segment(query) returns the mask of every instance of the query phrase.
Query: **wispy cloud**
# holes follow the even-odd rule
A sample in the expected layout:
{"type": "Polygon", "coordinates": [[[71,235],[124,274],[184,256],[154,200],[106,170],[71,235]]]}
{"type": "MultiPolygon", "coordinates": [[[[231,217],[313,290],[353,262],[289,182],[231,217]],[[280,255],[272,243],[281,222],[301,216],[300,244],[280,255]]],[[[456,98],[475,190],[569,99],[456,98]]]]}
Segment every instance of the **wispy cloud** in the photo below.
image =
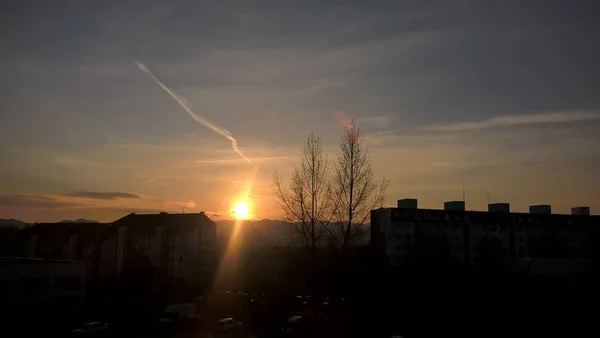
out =
{"type": "Polygon", "coordinates": [[[480,129],[511,126],[539,124],[563,123],[587,121],[600,119],[600,112],[592,111],[588,112],[582,111],[584,112],[567,112],[551,113],[531,115],[500,116],[491,118],[487,120],[476,122],[465,122],[441,125],[434,125],[426,128],[427,130],[436,131],[463,131],[480,129]]]}
{"type": "Polygon", "coordinates": [[[363,125],[367,125],[372,126],[376,128],[382,128],[390,125],[391,120],[390,117],[386,116],[370,116],[372,117],[367,117],[359,118],[355,119],[356,124],[360,127],[363,125]]]}
{"type": "Polygon", "coordinates": [[[61,194],[62,196],[78,198],[94,199],[105,200],[128,199],[141,199],[142,197],[141,195],[133,193],[121,192],[105,192],[83,191],[79,191],[77,192],[67,193],[61,194]]]}
{"type": "Polygon", "coordinates": [[[196,202],[192,200],[187,200],[189,201],[170,201],[166,204],[169,205],[171,207],[190,208],[195,208],[197,204],[196,203],[196,202]]]}
{"type": "MultiPolygon", "coordinates": [[[[245,160],[241,159],[225,159],[203,160],[198,160],[189,159],[183,160],[180,164],[172,165],[175,167],[186,167],[202,165],[215,165],[236,164],[245,163],[245,160]]],[[[275,156],[273,157],[253,157],[253,161],[257,162],[274,161],[278,161],[294,159],[294,157],[284,156],[275,156]]]]}
{"type": "Polygon", "coordinates": [[[20,207],[31,208],[66,208],[84,206],[84,204],[80,203],[67,201],[63,201],[55,197],[48,196],[34,195],[3,194],[0,194],[0,206],[20,207]]]}

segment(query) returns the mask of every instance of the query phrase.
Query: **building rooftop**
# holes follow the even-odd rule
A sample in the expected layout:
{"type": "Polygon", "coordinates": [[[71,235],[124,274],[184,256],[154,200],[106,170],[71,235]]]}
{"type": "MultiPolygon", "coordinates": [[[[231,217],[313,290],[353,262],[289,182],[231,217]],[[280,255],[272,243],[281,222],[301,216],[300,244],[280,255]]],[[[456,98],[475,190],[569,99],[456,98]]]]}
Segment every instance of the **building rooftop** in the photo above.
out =
{"type": "Polygon", "coordinates": [[[171,214],[163,212],[156,214],[140,214],[132,213],[117,220],[112,224],[115,226],[126,226],[135,230],[152,229],[162,226],[173,228],[184,228],[197,226],[216,225],[204,212],[196,213],[187,213],[171,214]]]}

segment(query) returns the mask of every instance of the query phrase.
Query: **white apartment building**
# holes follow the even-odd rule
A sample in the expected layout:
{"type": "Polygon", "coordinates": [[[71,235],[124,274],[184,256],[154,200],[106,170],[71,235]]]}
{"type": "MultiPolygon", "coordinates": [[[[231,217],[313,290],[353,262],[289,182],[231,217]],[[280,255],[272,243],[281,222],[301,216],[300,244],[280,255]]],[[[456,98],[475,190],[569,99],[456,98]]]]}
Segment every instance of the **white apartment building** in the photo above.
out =
{"type": "Polygon", "coordinates": [[[173,214],[162,213],[158,214],[131,214],[116,221],[112,224],[116,229],[116,258],[115,267],[117,274],[121,274],[129,265],[141,263],[131,261],[131,257],[140,257],[140,254],[148,259],[151,265],[161,270],[168,278],[170,284],[174,284],[191,287],[208,282],[213,275],[217,264],[216,249],[216,224],[203,213],[185,214],[173,214]]]}

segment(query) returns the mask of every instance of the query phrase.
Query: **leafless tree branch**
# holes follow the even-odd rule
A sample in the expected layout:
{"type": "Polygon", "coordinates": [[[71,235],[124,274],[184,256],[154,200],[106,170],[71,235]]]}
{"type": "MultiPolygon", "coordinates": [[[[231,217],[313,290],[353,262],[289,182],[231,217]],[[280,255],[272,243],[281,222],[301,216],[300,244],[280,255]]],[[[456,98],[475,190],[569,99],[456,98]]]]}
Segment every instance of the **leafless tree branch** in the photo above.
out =
{"type": "Polygon", "coordinates": [[[383,203],[388,182],[384,177],[380,183],[375,180],[370,160],[369,151],[364,147],[362,134],[353,120],[346,128],[340,146],[340,151],[338,155],[332,184],[335,198],[341,204],[335,210],[333,222],[334,226],[329,229],[329,233],[342,247],[344,252],[347,248],[349,243],[360,231],[369,218],[370,210],[383,203]]]}
{"type": "Polygon", "coordinates": [[[288,185],[284,184],[281,177],[275,172],[273,180],[273,189],[287,221],[294,224],[296,234],[300,237],[301,244],[308,250],[312,267],[315,265],[317,243],[326,231],[333,217],[333,213],[336,205],[333,198],[333,191],[329,183],[328,166],[327,158],[323,151],[322,143],[317,135],[311,134],[307,139],[302,148],[300,164],[295,169],[288,185]]]}

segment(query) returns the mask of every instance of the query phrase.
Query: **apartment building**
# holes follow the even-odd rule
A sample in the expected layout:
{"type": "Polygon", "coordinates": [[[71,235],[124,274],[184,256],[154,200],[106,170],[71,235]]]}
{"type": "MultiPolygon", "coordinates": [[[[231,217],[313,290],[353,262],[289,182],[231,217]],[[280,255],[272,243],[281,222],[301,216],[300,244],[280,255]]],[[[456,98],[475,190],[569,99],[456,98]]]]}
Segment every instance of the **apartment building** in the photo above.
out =
{"type": "Polygon", "coordinates": [[[71,223],[62,222],[58,223],[38,223],[25,229],[23,238],[26,238],[26,256],[29,258],[38,258],[54,260],[75,261],[79,261],[85,263],[86,278],[97,277],[102,260],[100,255],[101,249],[101,244],[106,240],[109,235],[109,229],[110,225],[106,223],[71,223]]]}
{"type": "Polygon", "coordinates": [[[466,211],[464,201],[449,201],[444,204],[444,209],[418,209],[416,198],[399,200],[397,208],[382,208],[371,211],[371,245],[377,255],[395,266],[404,264],[408,258],[418,254],[433,255],[438,254],[455,260],[466,266],[474,266],[479,259],[492,256],[499,257],[570,257],[574,258],[589,257],[595,254],[595,243],[600,225],[600,216],[589,216],[589,207],[574,207],[571,215],[551,214],[551,207],[547,205],[532,206],[529,213],[511,213],[509,203],[499,203],[489,204],[488,211],[466,211]]]}
{"type": "Polygon", "coordinates": [[[116,230],[116,259],[115,268],[118,275],[135,265],[148,264],[157,269],[166,277],[166,283],[170,285],[190,287],[208,283],[214,274],[217,262],[216,245],[216,224],[202,212],[201,213],[179,214],[162,213],[158,214],[130,214],[112,223],[112,225],[116,230]]]}
{"type": "Polygon", "coordinates": [[[217,261],[216,244],[216,224],[202,213],[176,214],[161,213],[157,214],[130,214],[111,223],[39,223],[24,230],[26,257],[33,258],[79,261],[85,265],[86,278],[96,280],[106,278],[118,279],[129,270],[138,266],[150,266],[160,272],[162,282],[170,285],[191,287],[210,282],[216,268],[217,261]]]}

